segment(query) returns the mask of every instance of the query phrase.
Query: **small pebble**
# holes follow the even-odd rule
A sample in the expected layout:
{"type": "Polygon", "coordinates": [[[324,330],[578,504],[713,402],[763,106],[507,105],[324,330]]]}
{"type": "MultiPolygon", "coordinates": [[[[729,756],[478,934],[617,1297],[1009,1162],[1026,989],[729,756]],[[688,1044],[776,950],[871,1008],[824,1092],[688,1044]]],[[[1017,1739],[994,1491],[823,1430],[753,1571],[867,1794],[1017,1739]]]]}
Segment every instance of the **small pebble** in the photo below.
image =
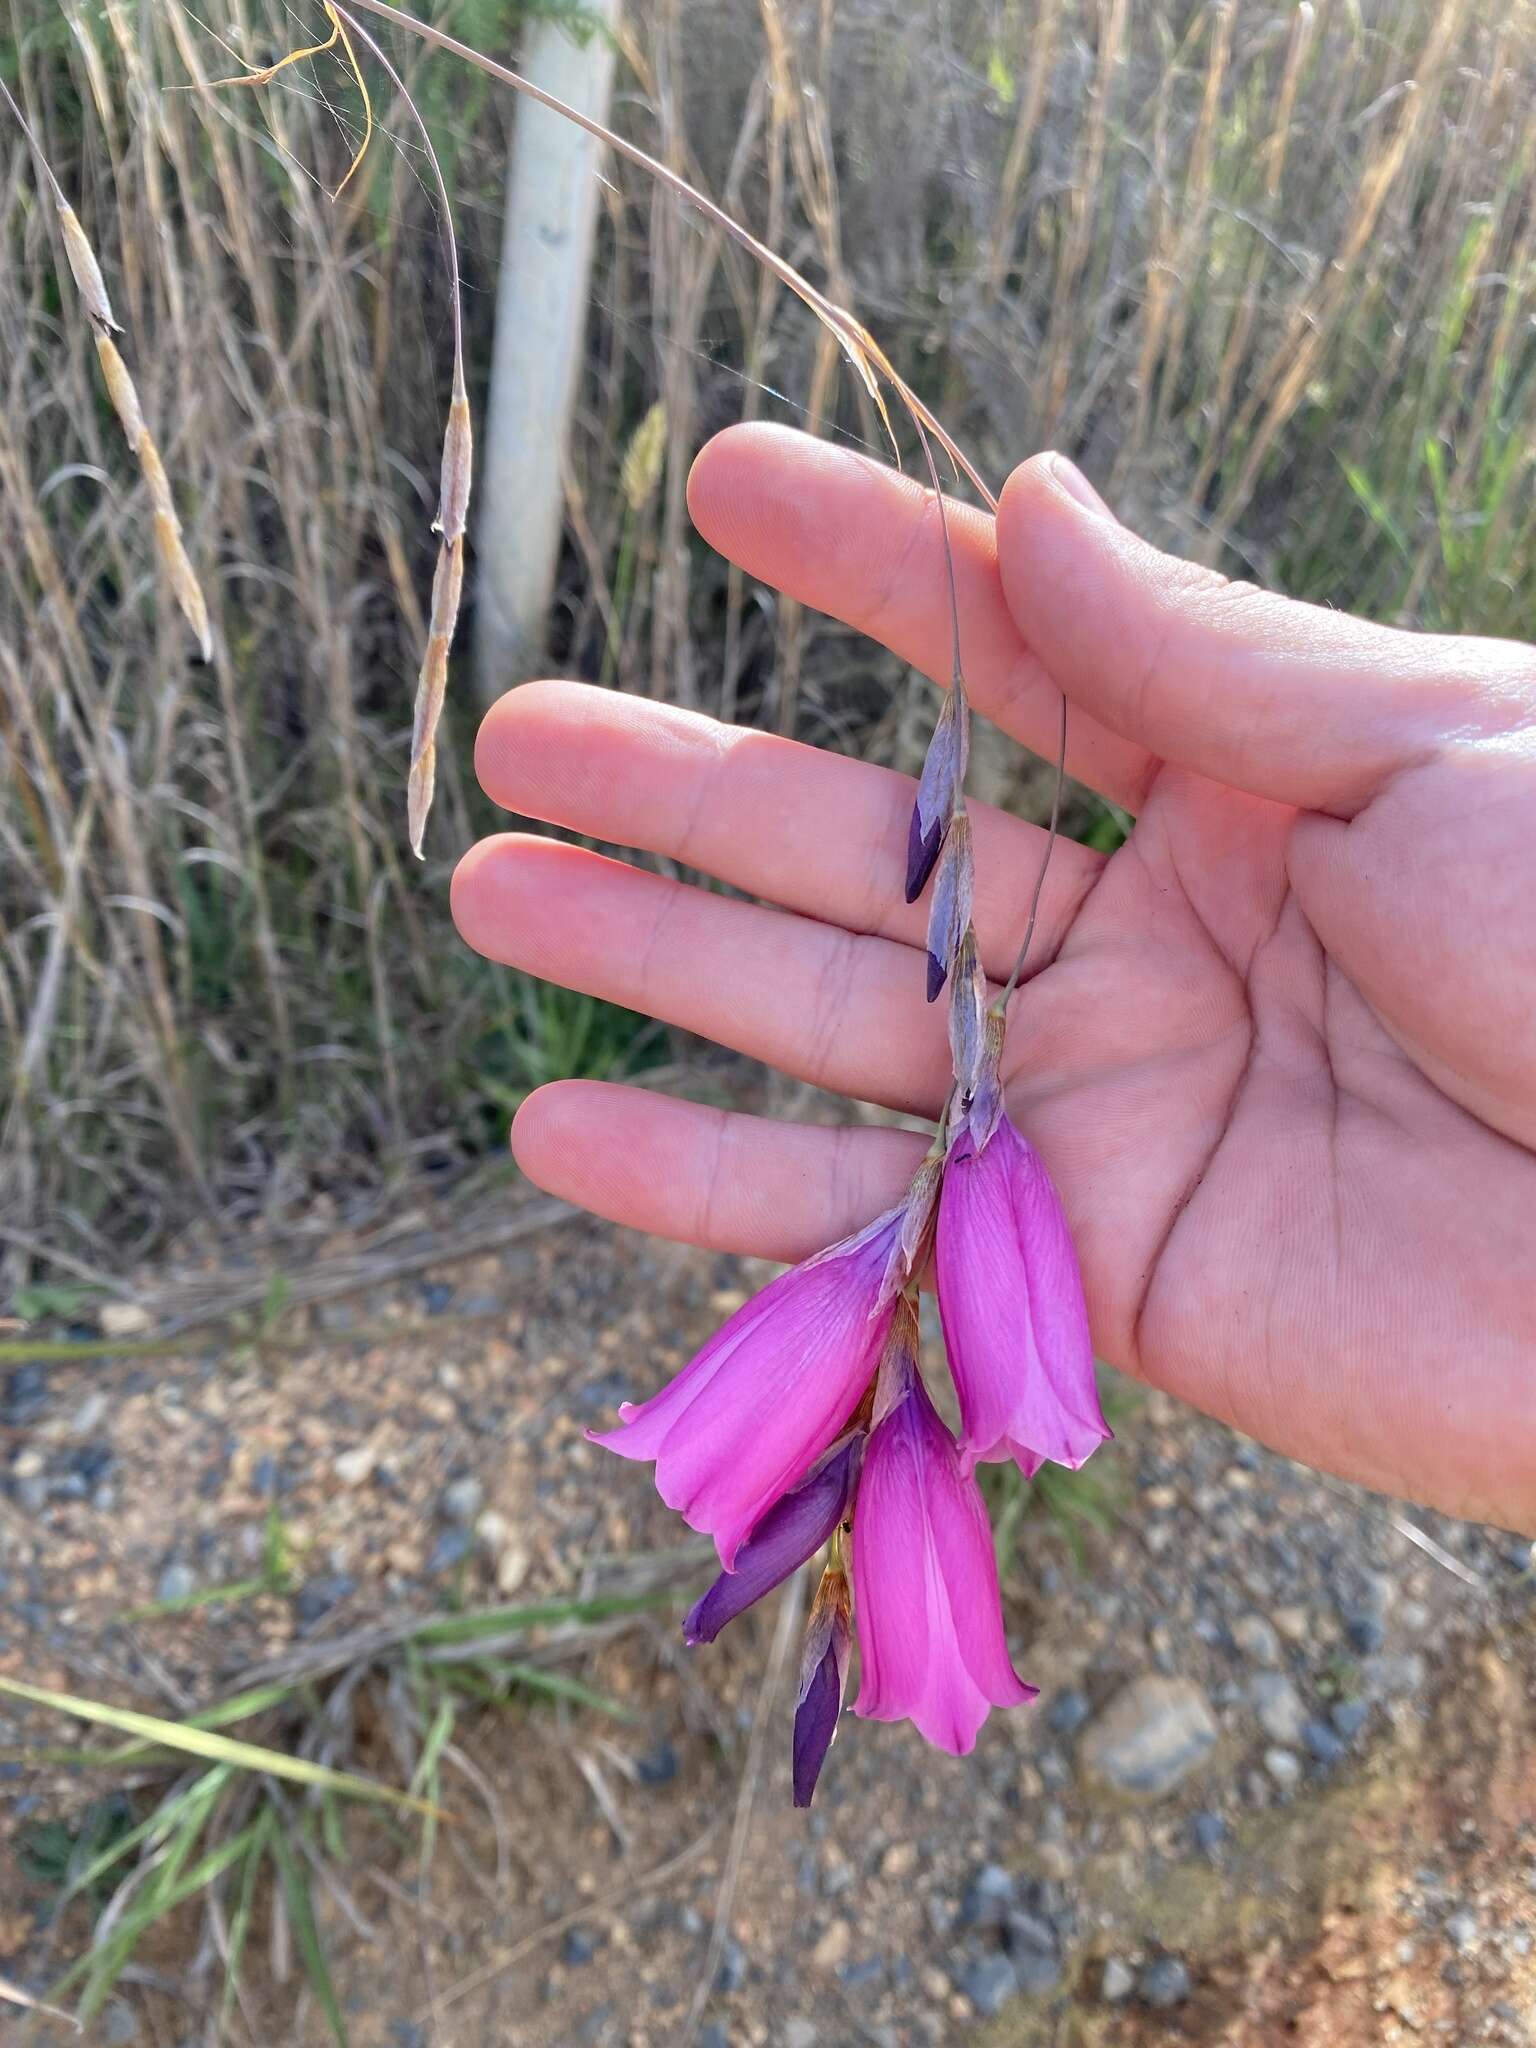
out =
{"type": "Polygon", "coordinates": [[[1336,1703],[1329,1713],[1334,1728],[1345,1742],[1350,1742],[1360,1733],[1369,1719],[1370,1709],[1368,1703],[1360,1700],[1348,1700],[1336,1703]]]}
{"type": "Polygon", "coordinates": [[[1291,1792],[1298,1783],[1301,1772],[1300,1760],[1293,1752],[1277,1746],[1267,1749],[1264,1756],[1265,1769],[1278,1788],[1285,1793],[1291,1792]]]}
{"type": "Polygon", "coordinates": [[[156,1601],[162,1603],[180,1602],[189,1598],[197,1588],[196,1574],[188,1563],[173,1561],[163,1569],[157,1584],[156,1601]]]}
{"type": "Polygon", "coordinates": [[[1116,2004],[1122,2003],[1130,1997],[1136,1983],[1135,1973],[1123,1959],[1112,1955],[1104,1962],[1099,1990],[1105,2003],[1116,2004]]]}
{"type": "Polygon", "coordinates": [[[484,1487],[474,1475],[466,1475],[455,1480],[443,1489],[440,1501],[441,1512],[446,1520],[465,1528],[473,1527],[484,1503],[484,1487]]]}
{"type": "Polygon", "coordinates": [[[365,1483],[371,1475],[377,1462],[378,1453],[373,1445],[363,1444],[349,1449],[336,1457],[332,1466],[336,1476],[347,1488],[356,1488],[365,1483]]]}
{"type": "Polygon", "coordinates": [[[1018,1978],[1013,1964],[1006,1955],[991,1954],[966,1962],[957,1973],[955,1983],[983,2017],[995,2017],[1019,1990],[1018,1978]]]}
{"type": "Polygon", "coordinates": [[[1281,1658],[1281,1644],[1276,1630],[1269,1620],[1256,1612],[1242,1615],[1233,1625],[1232,1636],[1237,1648],[1253,1663],[1267,1667],[1278,1666],[1281,1658]]]}
{"type": "Polygon", "coordinates": [[[636,1760],[636,1772],[641,1784],[654,1787],[669,1783],[677,1777],[679,1765],[676,1752],[670,1743],[661,1742],[636,1760]]]}
{"type": "Polygon", "coordinates": [[[1220,1814],[1207,1810],[1200,1810],[1191,1816],[1189,1824],[1190,1834],[1196,1848],[1208,1856],[1214,1856],[1227,1840],[1228,1834],[1227,1824],[1220,1814]]]}
{"type": "Polygon", "coordinates": [[[1007,1914],[1004,1929],[1004,1940],[1009,1952],[1017,1958],[1021,1953],[1054,1954],[1058,1946],[1057,1932],[1050,1922],[1030,1912],[1015,1910],[1007,1914]]]}
{"type": "Polygon", "coordinates": [[[1011,1958],[1019,1991],[1026,1996],[1042,1996],[1051,1991],[1060,1983],[1063,1971],[1059,1954],[1039,1951],[1029,1951],[1015,1955],[1011,1958]]]}
{"type": "Polygon", "coordinates": [[[1056,1734],[1072,1735],[1088,1717],[1090,1708],[1086,1695],[1077,1689],[1069,1689],[1057,1694],[1045,1716],[1047,1726],[1056,1734]]]}
{"type": "Polygon", "coordinates": [[[297,1594],[294,1603],[295,1618],[304,1626],[313,1626],[356,1590],[356,1579],[346,1574],[320,1575],[307,1581],[297,1594]]]}
{"type": "Polygon", "coordinates": [[[1351,1648],[1361,1655],[1373,1655],[1382,1650],[1386,1637],[1385,1627],[1380,1615],[1368,1612],[1358,1612],[1345,1617],[1345,1632],[1351,1648]]]}
{"type": "Polygon", "coordinates": [[[1459,1950],[1466,1950],[1476,1939],[1479,1931],[1477,1920],[1471,1912],[1463,1910],[1453,1915],[1446,1921],[1444,1931],[1447,1939],[1459,1950]]]}
{"type": "Polygon", "coordinates": [[[437,1538],[425,1569],[430,1574],[439,1574],[457,1567],[468,1556],[472,1546],[472,1533],[468,1528],[457,1526],[443,1530],[437,1538]]]}
{"type": "Polygon", "coordinates": [[[1308,1714],[1295,1684],[1285,1675],[1275,1672],[1259,1672],[1251,1681],[1249,1692],[1250,1701],[1263,1732],[1277,1745],[1287,1746],[1299,1742],[1308,1714]]]}
{"type": "Polygon", "coordinates": [[[741,1989],[747,1978],[747,1955],[741,1943],[733,1939],[727,1939],[723,1947],[715,1978],[715,1990],[723,1995],[730,1995],[741,1989]]]}
{"type": "Polygon", "coordinates": [[[1129,1684],[1085,1727],[1078,1744],[1079,1764],[1087,1784],[1122,1797],[1153,1799],[1165,1796],[1205,1761],[1218,1739],[1218,1728],[1204,1692],[1189,1679],[1147,1674],[1129,1684]]]}
{"type": "Polygon", "coordinates": [[[1182,1959],[1172,1956],[1162,1956],[1145,1966],[1137,1979],[1137,1990],[1142,2002],[1156,2010],[1168,2010],[1183,2002],[1189,1995],[1192,1987],[1190,1974],[1182,1959]]]}
{"type": "Polygon", "coordinates": [[[961,1897],[959,1919],[963,1927],[994,1928],[1002,1925],[1015,1901],[1017,1888],[1013,1875],[999,1865],[985,1865],[972,1876],[961,1897]]]}
{"type": "Polygon", "coordinates": [[[1311,1718],[1303,1725],[1302,1738],[1306,1748],[1315,1761],[1327,1769],[1341,1762],[1346,1753],[1345,1744],[1333,1727],[1327,1721],[1311,1718]]]}
{"type": "Polygon", "coordinates": [[[561,1960],[572,1967],[588,1964],[596,1954],[598,1944],[592,1933],[587,1929],[577,1926],[567,1930],[561,1946],[561,1960]]]}

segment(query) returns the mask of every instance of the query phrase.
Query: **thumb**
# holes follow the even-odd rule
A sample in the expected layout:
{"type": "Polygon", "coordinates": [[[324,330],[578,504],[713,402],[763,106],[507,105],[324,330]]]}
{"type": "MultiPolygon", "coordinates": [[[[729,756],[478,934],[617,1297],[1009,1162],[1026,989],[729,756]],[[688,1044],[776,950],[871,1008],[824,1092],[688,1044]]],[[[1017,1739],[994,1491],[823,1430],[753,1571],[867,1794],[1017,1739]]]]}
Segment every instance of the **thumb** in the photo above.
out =
{"type": "Polygon", "coordinates": [[[1002,492],[997,524],[998,563],[1004,593],[1022,636],[1072,703],[1166,761],[1258,796],[1350,817],[1400,771],[1435,754],[1449,742],[1499,734],[1536,715],[1536,654],[1514,642],[1404,632],[1296,601],[1164,554],[1116,522],[1083,476],[1061,455],[1042,455],[1016,469],[1002,492]]]}

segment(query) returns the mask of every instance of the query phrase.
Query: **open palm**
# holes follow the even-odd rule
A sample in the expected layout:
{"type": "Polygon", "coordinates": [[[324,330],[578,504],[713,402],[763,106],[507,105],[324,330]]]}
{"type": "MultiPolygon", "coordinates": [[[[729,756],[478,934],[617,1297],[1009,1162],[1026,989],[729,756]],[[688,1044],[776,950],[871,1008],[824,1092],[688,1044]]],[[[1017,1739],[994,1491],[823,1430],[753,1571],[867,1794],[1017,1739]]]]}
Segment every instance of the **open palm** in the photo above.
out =
{"type": "MultiPolygon", "coordinates": [[[[1536,653],[1510,643],[1403,634],[1290,602],[1163,556],[1116,523],[1069,464],[1046,456],[1010,478],[997,520],[951,508],[966,671],[974,707],[1038,750],[1051,751],[1061,689],[1072,705],[1069,769],[1138,817],[1131,839],[1111,859],[1063,842],[1046,885],[1032,975],[1013,998],[1005,1060],[1012,1114],[1047,1159],[1072,1219],[1099,1355],[1309,1463],[1467,1515],[1536,1527],[1536,653]]],[[[901,901],[912,783],[886,770],[575,683],[517,689],[488,714],[477,752],[483,786],[508,810],[679,861],[763,900],[747,904],[563,844],[504,834],[473,849],[454,878],[454,913],[466,939],[490,957],[660,1016],[848,1096],[935,1116],[949,1085],[943,1006],[923,1004],[925,907],[901,901]]],[[[572,1081],[531,1096],[513,1130],[519,1162],[541,1185],[627,1224],[712,1246],[794,1260],[897,1200],[925,1145],[905,1132],[781,1125],[624,1088],[572,1081]]],[[[866,631],[933,676],[948,670],[949,611],[936,506],[922,490],[868,460],[773,428],[741,428],[712,443],[696,465],[690,502],[702,533],[750,572],[866,631]]],[[[1007,976],[1041,846],[1039,829],[975,805],[978,937],[989,974],[1007,976]]]]}

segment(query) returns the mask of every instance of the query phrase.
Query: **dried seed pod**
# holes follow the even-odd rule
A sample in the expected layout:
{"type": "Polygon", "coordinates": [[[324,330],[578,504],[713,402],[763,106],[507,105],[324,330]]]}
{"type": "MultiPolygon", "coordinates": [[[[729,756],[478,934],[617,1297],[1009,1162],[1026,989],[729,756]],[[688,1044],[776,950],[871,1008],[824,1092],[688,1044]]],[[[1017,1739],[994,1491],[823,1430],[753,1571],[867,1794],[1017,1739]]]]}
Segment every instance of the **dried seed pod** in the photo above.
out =
{"type": "Polygon", "coordinates": [[[939,997],[972,916],[974,892],[974,856],[971,824],[962,801],[945,838],[932,898],[927,939],[927,999],[931,1004],[939,997]]]}
{"type": "Polygon", "coordinates": [[[95,343],[109,397],[131,448],[137,454],[145,426],[134,383],[123,359],[108,333],[97,331],[95,343]]]}
{"type": "Polygon", "coordinates": [[[960,1091],[962,1105],[968,1108],[982,1075],[986,1040],[986,986],[979,962],[974,928],[967,926],[952,966],[949,1034],[955,1078],[960,1091]]]}
{"type": "Polygon", "coordinates": [[[211,660],[212,646],[206,601],[184,545],[182,531],[163,463],[141,409],[135,385],[119,350],[93,311],[94,339],[108,395],[142,474],[149,495],[154,543],[178,607],[196,636],[203,661],[211,660]]]}
{"type": "Polygon", "coordinates": [[[445,433],[441,470],[439,508],[433,527],[449,545],[460,541],[465,533],[472,478],[473,440],[471,416],[467,397],[460,391],[451,401],[445,433]]]}
{"type": "Polygon", "coordinates": [[[408,785],[408,833],[413,852],[421,859],[425,828],[435,791],[436,737],[446,691],[449,653],[460,605],[464,568],[464,544],[461,537],[440,547],[434,578],[428,639],[419,676],[414,713],[411,758],[408,785]]]}
{"type": "Polygon", "coordinates": [[[972,1097],[967,1118],[957,1125],[951,1136],[951,1143],[961,1129],[968,1128],[977,1153],[984,1151],[1002,1118],[1004,1105],[1000,1066],[1006,1027],[1004,1012],[990,1006],[986,1014],[981,1069],[972,1097]]]}
{"type": "Polygon", "coordinates": [[[123,331],[113,314],[100,267],[94,251],[72,207],[60,199],[57,205],[68,263],[88,315],[100,335],[123,331]]]}

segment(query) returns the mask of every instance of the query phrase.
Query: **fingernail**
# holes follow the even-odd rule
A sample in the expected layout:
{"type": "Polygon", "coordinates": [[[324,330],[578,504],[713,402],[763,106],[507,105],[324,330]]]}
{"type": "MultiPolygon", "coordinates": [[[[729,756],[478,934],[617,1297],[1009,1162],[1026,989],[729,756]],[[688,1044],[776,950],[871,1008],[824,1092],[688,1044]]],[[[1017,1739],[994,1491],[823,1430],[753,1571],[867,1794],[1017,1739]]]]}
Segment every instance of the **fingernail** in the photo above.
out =
{"type": "Polygon", "coordinates": [[[1114,516],[1107,504],[1082,472],[1065,455],[1053,454],[1050,459],[1050,468],[1055,479],[1074,500],[1091,513],[1112,520],[1114,516]]]}

